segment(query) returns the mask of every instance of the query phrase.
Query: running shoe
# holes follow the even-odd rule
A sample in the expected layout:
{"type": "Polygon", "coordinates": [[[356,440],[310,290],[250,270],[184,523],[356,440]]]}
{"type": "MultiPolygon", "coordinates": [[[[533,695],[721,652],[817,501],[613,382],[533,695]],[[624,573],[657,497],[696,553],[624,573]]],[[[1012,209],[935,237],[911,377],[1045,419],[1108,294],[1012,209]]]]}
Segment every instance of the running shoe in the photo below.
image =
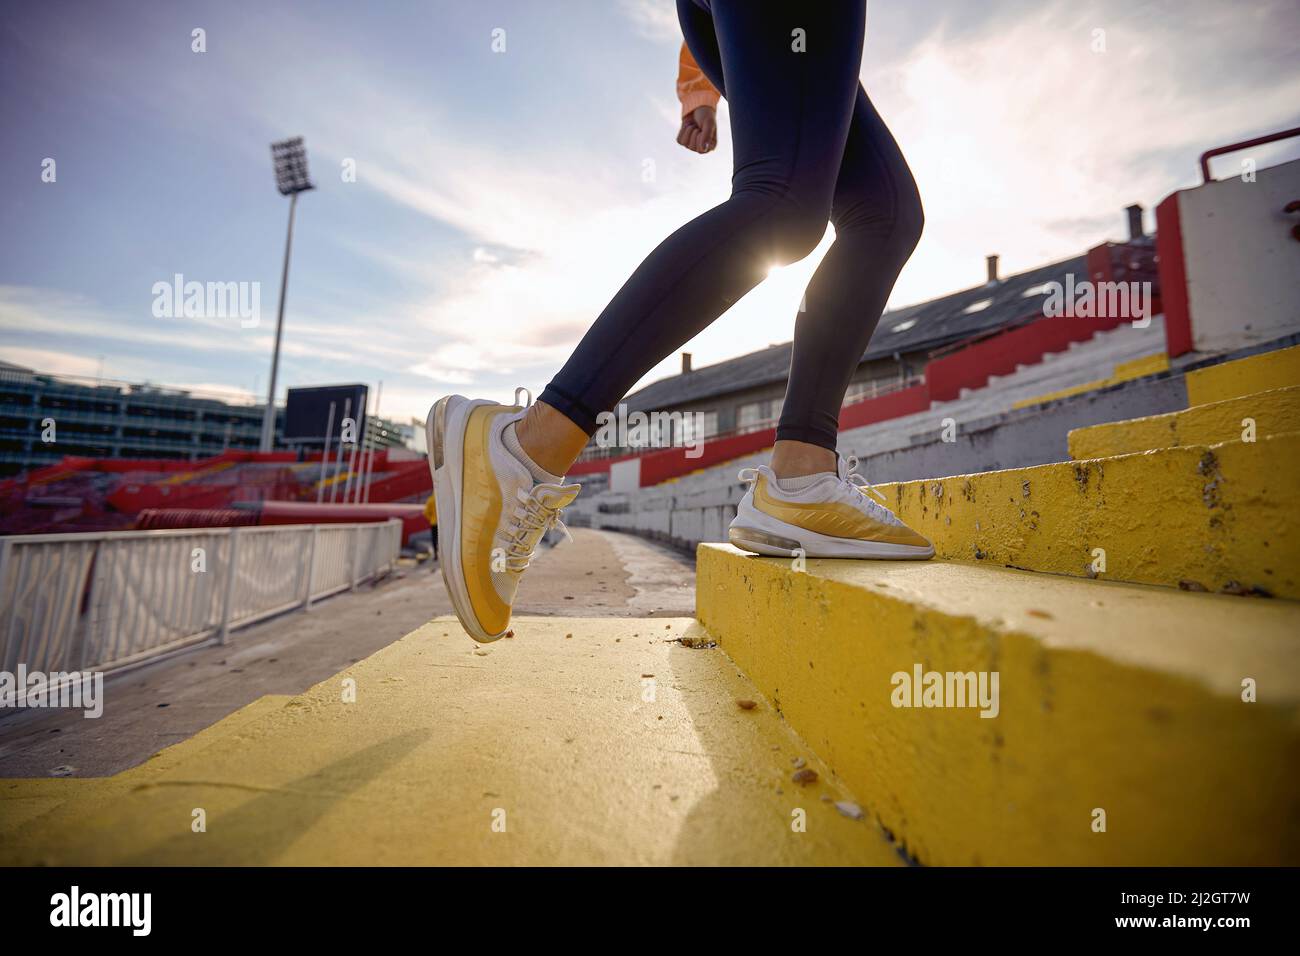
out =
{"type": "MultiPolygon", "coordinates": [[[[562,508],[574,500],[581,486],[534,481],[531,471],[502,443],[503,430],[523,417],[528,403],[509,405],[451,395],[436,402],[429,413],[426,428],[442,548],[441,571],[457,617],[471,637],[480,642],[492,642],[506,635],[519,582],[545,533],[554,527],[569,535],[560,518],[562,508]]],[[[524,391],[516,389],[515,402],[524,391]]]]}
{"type": "Polygon", "coordinates": [[[858,458],[839,459],[836,475],[828,473],[797,492],[782,491],[770,466],[741,469],[738,477],[749,484],[727,533],[729,540],[737,548],[763,555],[792,557],[801,551],[805,557],[895,559],[927,559],[935,555],[931,542],[907,526],[885,504],[884,497],[857,472],[858,458]]]}

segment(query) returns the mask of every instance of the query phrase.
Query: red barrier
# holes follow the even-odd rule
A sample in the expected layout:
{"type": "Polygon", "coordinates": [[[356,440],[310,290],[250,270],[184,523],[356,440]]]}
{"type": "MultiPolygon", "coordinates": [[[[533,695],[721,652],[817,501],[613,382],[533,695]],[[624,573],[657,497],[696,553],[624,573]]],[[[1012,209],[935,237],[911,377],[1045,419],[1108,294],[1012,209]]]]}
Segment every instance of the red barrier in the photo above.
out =
{"type": "Polygon", "coordinates": [[[930,392],[927,384],[923,383],[845,406],[841,410],[838,427],[842,431],[927,410],[931,402],[930,392]]]}
{"type": "Polygon", "coordinates": [[[706,439],[696,450],[701,452],[699,457],[687,458],[687,448],[679,447],[664,449],[641,456],[640,486],[651,485],[770,447],[775,443],[775,428],[767,428],[757,431],[734,435],[719,439],[706,439]]]}
{"type": "Polygon", "coordinates": [[[257,524],[257,516],[256,512],[231,509],[214,509],[206,510],[178,508],[174,509],[146,509],[138,515],[132,527],[137,530],[182,529],[218,527],[253,526],[257,524]]]}
{"type": "Polygon", "coordinates": [[[1156,242],[1161,280],[1161,289],[1164,306],[1167,354],[1172,358],[1192,351],[1193,345],[1179,203],[1179,193],[1175,192],[1163,200],[1156,208],[1157,226],[1156,242]]]}
{"type": "Polygon", "coordinates": [[[570,468],[566,474],[570,476],[577,476],[607,473],[612,464],[630,459],[638,456],[634,454],[628,454],[622,456],[576,462],[570,468]]]}
{"type": "Polygon", "coordinates": [[[986,386],[991,375],[1009,375],[1020,366],[1038,364],[1047,353],[1064,351],[1071,343],[1085,341],[1098,332],[1114,328],[1130,320],[1127,316],[1088,317],[1056,316],[1039,319],[973,344],[949,355],[930,361],[925,371],[931,398],[936,401],[947,401],[959,398],[963,389],[977,389],[986,386]]]}
{"type": "Polygon", "coordinates": [[[382,503],[339,505],[317,504],[309,502],[267,501],[243,503],[234,508],[197,509],[185,508],[145,509],[137,518],[134,527],[141,530],[248,526],[324,524],[367,522],[382,522],[396,517],[403,522],[403,544],[407,544],[412,536],[430,530],[424,517],[422,504],[382,503]]]}

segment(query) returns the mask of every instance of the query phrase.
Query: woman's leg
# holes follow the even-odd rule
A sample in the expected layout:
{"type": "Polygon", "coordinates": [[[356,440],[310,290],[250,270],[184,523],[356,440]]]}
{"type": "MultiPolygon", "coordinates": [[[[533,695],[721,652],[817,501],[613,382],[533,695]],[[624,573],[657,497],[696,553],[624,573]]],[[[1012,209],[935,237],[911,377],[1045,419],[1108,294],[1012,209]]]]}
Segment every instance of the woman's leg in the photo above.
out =
{"type": "MultiPolygon", "coordinates": [[[[836,238],[813,276],[805,296],[805,308],[796,320],[790,375],[777,433],[778,443],[789,442],[835,451],[840,408],[850,379],[868,345],[899,273],[917,244],[923,227],[923,212],[916,184],[897,144],[864,91],[859,86],[831,212],[836,238]]],[[[774,454],[773,469],[780,476],[810,473],[785,467],[774,454]]],[[[833,456],[827,469],[835,471],[833,456]]]]}
{"type": "Polygon", "coordinates": [[[702,330],[765,277],[770,267],[800,260],[818,244],[831,214],[857,94],[865,15],[864,0],[826,0],[804,5],[753,0],[713,0],[711,10],[692,0],[677,0],[685,40],[702,69],[727,97],[732,128],[734,172],[731,198],[678,229],[649,255],[608,305],[517,430],[522,449],[545,470],[562,475],[597,425],[597,414],[610,409],[651,368],[702,330]]]}

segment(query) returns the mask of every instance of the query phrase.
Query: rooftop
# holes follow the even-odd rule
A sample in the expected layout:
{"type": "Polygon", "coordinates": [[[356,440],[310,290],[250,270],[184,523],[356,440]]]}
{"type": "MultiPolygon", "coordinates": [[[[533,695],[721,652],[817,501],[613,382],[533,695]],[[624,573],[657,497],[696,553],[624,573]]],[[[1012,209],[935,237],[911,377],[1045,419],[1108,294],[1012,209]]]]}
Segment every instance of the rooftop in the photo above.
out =
{"type": "MultiPolygon", "coordinates": [[[[1041,315],[1041,299],[1047,294],[1046,283],[1065,281],[1065,275],[1073,273],[1078,281],[1087,277],[1086,257],[1082,255],[1048,264],[1013,276],[885,313],[871,342],[861,358],[864,362],[900,354],[934,349],[1017,323],[1020,320],[1041,315]]],[[[784,381],[788,374],[792,343],[788,342],[657,381],[631,394],[625,400],[629,410],[648,410],[669,407],[784,381]]]]}

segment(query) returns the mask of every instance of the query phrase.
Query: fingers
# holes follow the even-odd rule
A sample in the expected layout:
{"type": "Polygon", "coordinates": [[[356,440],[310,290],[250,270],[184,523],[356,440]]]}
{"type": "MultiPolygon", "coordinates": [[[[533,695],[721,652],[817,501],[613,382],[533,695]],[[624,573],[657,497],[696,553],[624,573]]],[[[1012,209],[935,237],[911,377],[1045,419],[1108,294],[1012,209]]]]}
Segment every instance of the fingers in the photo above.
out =
{"type": "Polygon", "coordinates": [[[710,120],[700,128],[701,152],[707,153],[717,147],[717,124],[710,120]]]}
{"type": "Polygon", "coordinates": [[[709,152],[717,146],[717,133],[716,110],[710,107],[699,107],[692,113],[691,118],[701,132],[698,151],[702,153],[709,152]]]}
{"type": "Polygon", "coordinates": [[[676,138],[678,144],[700,154],[706,154],[717,147],[717,126],[712,110],[697,110],[694,114],[684,119],[676,138]]]}
{"type": "Polygon", "coordinates": [[[684,147],[698,152],[699,151],[695,143],[700,131],[698,127],[691,121],[687,119],[683,123],[677,137],[677,142],[684,147]]]}
{"type": "Polygon", "coordinates": [[[701,129],[689,120],[684,122],[677,136],[677,142],[684,147],[696,152],[705,152],[703,145],[705,141],[701,129]]]}

